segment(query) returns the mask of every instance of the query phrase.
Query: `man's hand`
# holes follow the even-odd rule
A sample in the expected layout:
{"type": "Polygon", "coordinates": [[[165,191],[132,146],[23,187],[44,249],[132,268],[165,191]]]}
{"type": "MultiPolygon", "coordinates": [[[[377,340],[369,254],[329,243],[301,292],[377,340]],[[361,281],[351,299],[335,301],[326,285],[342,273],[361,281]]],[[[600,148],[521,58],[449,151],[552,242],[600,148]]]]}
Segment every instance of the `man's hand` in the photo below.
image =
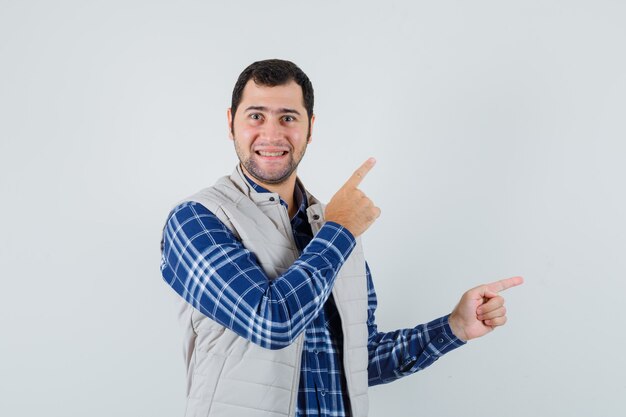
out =
{"type": "Polygon", "coordinates": [[[504,298],[497,293],[523,283],[523,278],[518,276],[475,287],[464,293],[461,299],[449,317],[449,324],[455,336],[465,341],[482,336],[492,331],[495,327],[504,325],[507,321],[506,314],[506,310],[504,306],[504,298]]]}
{"type": "Polygon", "coordinates": [[[353,174],[331,199],[325,210],[325,217],[326,221],[332,221],[337,223],[348,229],[355,237],[361,235],[380,216],[380,210],[358,187],[365,176],[371,169],[376,162],[374,158],[368,158],[353,174]]]}

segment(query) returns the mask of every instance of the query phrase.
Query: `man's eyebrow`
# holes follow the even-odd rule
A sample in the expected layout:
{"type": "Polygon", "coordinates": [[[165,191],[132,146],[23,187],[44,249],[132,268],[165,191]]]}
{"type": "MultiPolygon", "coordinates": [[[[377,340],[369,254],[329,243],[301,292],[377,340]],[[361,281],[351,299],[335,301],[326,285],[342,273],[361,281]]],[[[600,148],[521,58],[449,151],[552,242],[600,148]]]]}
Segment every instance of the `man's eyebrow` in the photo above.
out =
{"type": "Polygon", "coordinates": [[[300,115],[300,112],[295,109],[285,108],[279,108],[274,111],[273,111],[268,108],[264,106],[250,106],[245,109],[245,111],[255,110],[257,111],[272,112],[282,114],[293,114],[300,115]]]}

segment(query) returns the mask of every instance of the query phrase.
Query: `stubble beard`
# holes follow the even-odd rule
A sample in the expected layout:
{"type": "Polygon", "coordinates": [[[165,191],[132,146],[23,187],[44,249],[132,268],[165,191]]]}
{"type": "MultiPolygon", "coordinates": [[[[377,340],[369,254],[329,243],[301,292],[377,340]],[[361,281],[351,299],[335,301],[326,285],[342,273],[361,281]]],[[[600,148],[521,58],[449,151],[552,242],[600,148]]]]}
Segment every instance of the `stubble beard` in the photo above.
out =
{"type": "Polygon", "coordinates": [[[235,139],[235,150],[242,165],[253,178],[265,184],[275,185],[284,183],[296,170],[305,153],[307,144],[297,155],[294,155],[294,150],[292,147],[288,154],[288,161],[284,168],[276,172],[270,173],[260,167],[255,159],[257,155],[253,152],[246,158],[244,153],[240,148],[237,141],[235,139]]]}

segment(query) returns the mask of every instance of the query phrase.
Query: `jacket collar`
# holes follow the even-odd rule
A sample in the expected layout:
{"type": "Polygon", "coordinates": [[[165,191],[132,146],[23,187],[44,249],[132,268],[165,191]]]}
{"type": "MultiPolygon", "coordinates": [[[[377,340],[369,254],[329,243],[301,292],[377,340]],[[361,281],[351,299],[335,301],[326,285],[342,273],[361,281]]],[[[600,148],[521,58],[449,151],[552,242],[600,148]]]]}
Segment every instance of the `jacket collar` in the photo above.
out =
{"type": "MultiPolygon", "coordinates": [[[[260,193],[252,187],[246,178],[241,167],[238,163],[230,177],[234,185],[246,196],[258,206],[270,204],[280,204],[280,196],[276,193],[270,192],[264,193],[260,193]]],[[[308,203],[307,213],[308,219],[311,224],[318,223],[320,228],[324,220],[324,207],[313,195],[308,192],[301,182],[299,178],[295,180],[306,195],[308,203]]],[[[314,229],[314,234],[318,231],[314,229]]]]}

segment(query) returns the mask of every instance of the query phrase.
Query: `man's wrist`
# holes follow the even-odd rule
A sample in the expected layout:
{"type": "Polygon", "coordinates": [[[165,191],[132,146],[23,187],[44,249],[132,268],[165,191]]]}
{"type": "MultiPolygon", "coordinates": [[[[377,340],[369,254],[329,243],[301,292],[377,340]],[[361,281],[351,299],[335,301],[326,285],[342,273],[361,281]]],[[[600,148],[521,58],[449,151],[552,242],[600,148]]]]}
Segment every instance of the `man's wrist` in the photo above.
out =
{"type": "Polygon", "coordinates": [[[450,314],[448,318],[448,324],[454,336],[464,342],[467,342],[468,340],[462,325],[459,322],[459,320],[454,314],[450,314]]]}

